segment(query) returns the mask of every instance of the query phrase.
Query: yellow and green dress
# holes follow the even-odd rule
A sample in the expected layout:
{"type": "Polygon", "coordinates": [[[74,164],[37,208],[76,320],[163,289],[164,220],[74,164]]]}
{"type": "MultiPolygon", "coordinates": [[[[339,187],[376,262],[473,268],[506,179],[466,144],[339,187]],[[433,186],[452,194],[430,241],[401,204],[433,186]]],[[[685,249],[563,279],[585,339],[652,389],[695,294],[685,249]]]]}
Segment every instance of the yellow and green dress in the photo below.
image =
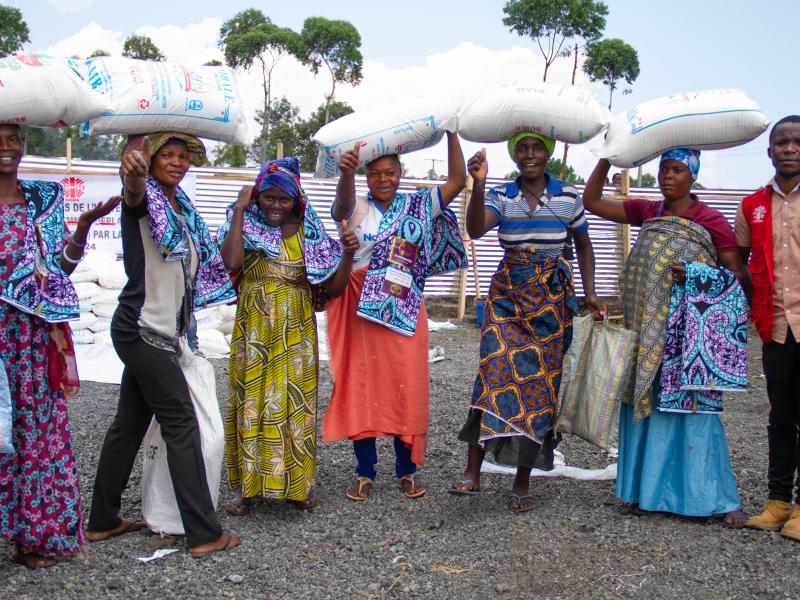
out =
{"type": "Polygon", "coordinates": [[[229,368],[229,405],[225,425],[227,470],[230,487],[241,491],[245,498],[260,496],[282,500],[303,501],[311,494],[315,478],[318,359],[317,333],[310,286],[307,280],[303,252],[303,227],[296,234],[282,241],[278,259],[270,259],[262,252],[246,251],[241,276],[238,305],[231,345],[229,368]]]}

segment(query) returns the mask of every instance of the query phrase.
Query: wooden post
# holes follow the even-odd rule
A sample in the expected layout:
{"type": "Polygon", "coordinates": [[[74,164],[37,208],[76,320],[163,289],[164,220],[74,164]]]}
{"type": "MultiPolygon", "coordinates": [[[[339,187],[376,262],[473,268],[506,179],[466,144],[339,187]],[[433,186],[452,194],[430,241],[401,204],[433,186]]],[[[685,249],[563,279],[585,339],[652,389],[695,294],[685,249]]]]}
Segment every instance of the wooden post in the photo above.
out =
{"type": "MultiPolygon", "coordinates": [[[[630,251],[631,245],[630,224],[622,224],[620,230],[620,236],[622,263],[626,260],[630,251]]],[[[628,168],[622,170],[621,192],[625,199],[629,198],[630,190],[630,181],[628,168]]]]}
{"type": "Polygon", "coordinates": [[[283,142],[277,142],[276,145],[276,158],[281,160],[284,156],[284,147],[283,142]]]}
{"type": "Polygon", "coordinates": [[[72,140],[71,136],[66,138],[65,143],[66,141],[66,170],[68,174],[72,172],[72,140]]]}

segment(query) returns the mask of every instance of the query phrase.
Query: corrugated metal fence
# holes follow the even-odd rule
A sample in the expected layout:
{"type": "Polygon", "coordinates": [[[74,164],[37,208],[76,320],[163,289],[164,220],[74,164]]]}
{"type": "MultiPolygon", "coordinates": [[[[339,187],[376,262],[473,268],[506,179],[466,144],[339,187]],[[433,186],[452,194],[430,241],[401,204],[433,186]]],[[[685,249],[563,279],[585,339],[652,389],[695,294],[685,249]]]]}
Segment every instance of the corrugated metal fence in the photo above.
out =
{"type": "MultiPolygon", "coordinates": [[[[255,169],[197,168],[192,171],[197,176],[195,203],[213,232],[225,220],[225,208],[236,198],[241,185],[252,185],[257,173],[255,169]]],[[[627,234],[623,227],[587,213],[596,260],[596,289],[599,296],[614,297],[618,295],[617,279],[627,250],[625,246],[635,239],[636,229],[627,234]]],[[[330,232],[335,234],[335,227],[330,216],[330,208],[335,195],[336,180],[313,178],[309,173],[303,176],[303,184],[312,204],[330,232]]],[[[475,242],[481,294],[486,295],[492,275],[502,257],[503,251],[497,241],[495,230],[475,242]]],[[[698,190],[697,194],[704,201],[724,214],[732,224],[739,201],[753,190],[698,190]]],[[[463,285],[461,274],[448,274],[432,278],[426,285],[426,295],[458,295],[463,285]]],[[[66,172],[66,159],[27,157],[23,160],[21,172],[34,178],[37,171],[66,172]]],[[[75,172],[99,174],[117,174],[119,164],[114,162],[76,160],[71,164],[75,172]]],[[[402,179],[400,191],[411,191],[418,187],[434,184],[429,180],[402,179]]],[[[659,190],[650,188],[630,189],[630,197],[660,198],[659,190]]],[[[466,294],[472,296],[476,290],[471,267],[466,273],[466,294]]],[[[450,208],[462,219],[465,204],[463,195],[451,204],[450,208]]],[[[577,293],[582,294],[583,290],[577,262],[573,260],[577,293]]],[[[359,193],[366,193],[365,177],[356,177],[356,188],[359,193]]],[[[504,183],[504,179],[488,179],[486,188],[504,183]]],[[[615,194],[614,188],[607,188],[606,193],[615,194]]]]}

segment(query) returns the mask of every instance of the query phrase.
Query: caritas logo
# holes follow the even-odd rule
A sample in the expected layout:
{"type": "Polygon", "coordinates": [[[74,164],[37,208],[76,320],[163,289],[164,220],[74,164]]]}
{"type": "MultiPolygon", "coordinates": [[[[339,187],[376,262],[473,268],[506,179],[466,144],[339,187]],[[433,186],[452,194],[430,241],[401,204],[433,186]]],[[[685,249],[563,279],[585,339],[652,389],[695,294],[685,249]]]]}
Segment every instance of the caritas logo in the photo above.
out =
{"type": "Polygon", "coordinates": [[[766,215],[766,207],[762,205],[758,205],[760,206],[755,207],[754,212],[753,210],[754,223],[760,223],[764,222],[764,219],[766,215]]]}
{"type": "Polygon", "coordinates": [[[85,191],[85,183],[83,179],[78,177],[71,176],[63,178],[60,182],[64,192],[65,199],[75,201],[80,199],[83,195],[85,191]]]}

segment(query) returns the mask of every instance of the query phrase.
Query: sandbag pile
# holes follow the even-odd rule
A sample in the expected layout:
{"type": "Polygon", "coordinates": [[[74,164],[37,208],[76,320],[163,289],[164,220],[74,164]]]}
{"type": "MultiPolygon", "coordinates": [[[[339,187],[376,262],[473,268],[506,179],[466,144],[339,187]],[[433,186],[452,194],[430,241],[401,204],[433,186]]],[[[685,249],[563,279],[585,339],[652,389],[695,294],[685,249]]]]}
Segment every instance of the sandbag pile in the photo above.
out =
{"type": "Polygon", "coordinates": [[[683,147],[701,150],[730,148],[752,141],[768,128],[769,120],[753,101],[743,91],[736,89],[714,89],[678,94],[641,103],[614,118],[609,127],[603,147],[598,153],[601,158],[607,158],[615,167],[626,168],[638,166],[650,161],[669,149],[683,147]]]}
{"type": "Polygon", "coordinates": [[[41,54],[24,53],[0,58],[0,123],[39,127],[61,127],[77,125],[111,110],[111,104],[82,80],[78,61],[57,58],[41,54]]]}

